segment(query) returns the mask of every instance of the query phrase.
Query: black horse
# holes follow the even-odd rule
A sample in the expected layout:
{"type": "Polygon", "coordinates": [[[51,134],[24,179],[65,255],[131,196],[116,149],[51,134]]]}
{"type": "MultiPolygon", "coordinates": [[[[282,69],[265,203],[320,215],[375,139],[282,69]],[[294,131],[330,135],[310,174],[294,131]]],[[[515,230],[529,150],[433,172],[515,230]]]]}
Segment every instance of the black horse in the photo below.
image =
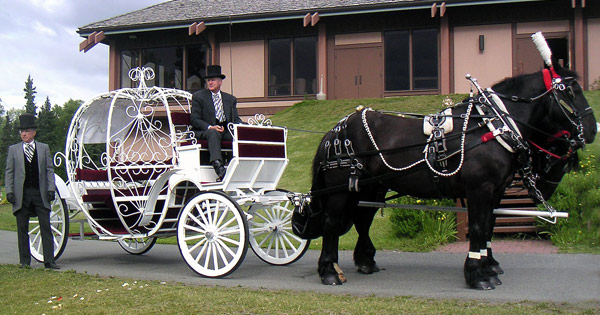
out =
{"type": "Polygon", "coordinates": [[[323,284],[341,284],[345,279],[338,266],[338,239],[354,225],[359,235],[354,252],[354,262],[360,272],[369,274],[380,270],[374,259],[376,250],[369,237],[369,229],[378,208],[358,207],[359,201],[383,201],[388,190],[421,198],[466,198],[468,202],[468,214],[470,245],[464,268],[465,279],[468,286],[478,289],[491,289],[500,282],[497,276],[502,270],[492,254],[490,242],[495,221],[493,210],[498,207],[506,187],[512,182],[515,173],[519,173],[529,185],[531,196],[540,201],[550,196],[563,176],[576,161],[576,150],[593,141],[596,133],[596,121],[573,72],[554,64],[553,68],[504,80],[485,91],[479,88],[479,94],[455,106],[451,115],[440,115],[453,120],[454,131],[442,137],[438,124],[431,137],[423,134],[423,119],[383,113],[368,109],[360,109],[344,118],[322,140],[313,162],[313,179],[310,198],[297,203],[294,232],[305,238],[323,237],[322,249],[318,264],[318,272],[323,284]]]}

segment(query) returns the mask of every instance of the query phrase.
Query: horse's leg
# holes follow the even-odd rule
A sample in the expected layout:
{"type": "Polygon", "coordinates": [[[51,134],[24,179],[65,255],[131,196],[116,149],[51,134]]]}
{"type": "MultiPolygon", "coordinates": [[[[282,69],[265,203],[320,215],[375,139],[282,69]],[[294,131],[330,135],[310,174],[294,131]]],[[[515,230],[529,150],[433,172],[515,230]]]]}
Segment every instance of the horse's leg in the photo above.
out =
{"type": "Polygon", "coordinates": [[[367,208],[357,207],[353,221],[358,234],[358,238],[354,252],[354,259],[355,265],[360,273],[369,274],[380,271],[380,269],[377,265],[374,259],[376,250],[369,236],[369,230],[378,209],[376,208],[367,208]]]}
{"type": "MultiPolygon", "coordinates": [[[[496,216],[492,212],[489,217],[485,235],[486,243],[485,248],[481,250],[481,254],[482,264],[484,271],[488,276],[490,280],[494,285],[498,285],[502,284],[501,280],[499,279],[498,275],[503,272],[498,263],[493,256],[491,245],[491,241],[496,220],[496,216]]],[[[494,201],[494,208],[498,207],[501,201],[502,197],[504,193],[504,187],[501,187],[496,191],[494,201]]]]}
{"type": "Polygon", "coordinates": [[[339,193],[327,197],[323,202],[323,211],[326,211],[323,229],[323,243],[320,257],[318,263],[318,272],[323,284],[328,285],[340,285],[346,280],[339,277],[341,273],[336,270],[338,259],[338,253],[339,237],[346,231],[349,220],[349,214],[345,212],[346,203],[349,198],[348,193],[339,193]]]}
{"type": "Polygon", "coordinates": [[[486,290],[494,289],[495,288],[482,268],[481,251],[486,248],[488,220],[492,213],[494,204],[492,199],[494,189],[491,184],[485,184],[477,189],[471,189],[467,191],[468,207],[469,235],[470,239],[469,252],[464,265],[464,274],[466,282],[471,288],[486,290]]]}
{"type": "Polygon", "coordinates": [[[491,239],[493,234],[493,230],[495,225],[496,216],[492,213],[487,221],[488,223],[486,227],[485,240],[485,245],[481,251],[481,262],[484,272],[489,278],[490,282],[496,285],[501,285],[502,283],[498,276],[498,272],[494,269],[496,268],[500,269],[499,264],[494,258],[492,254],[491,245],[491,239]]]}

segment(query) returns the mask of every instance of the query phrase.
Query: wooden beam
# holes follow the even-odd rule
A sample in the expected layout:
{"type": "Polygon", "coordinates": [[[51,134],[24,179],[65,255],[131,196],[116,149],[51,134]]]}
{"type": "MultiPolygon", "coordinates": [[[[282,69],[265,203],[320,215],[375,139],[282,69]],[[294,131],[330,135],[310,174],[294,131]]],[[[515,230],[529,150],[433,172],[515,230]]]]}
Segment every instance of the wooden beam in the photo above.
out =
{"type": "Polygon", "coordinates": [[[98,32],[94,31],[83,41],[80,43],[79,47],[79,51],[85,50],[90,44],[94,42],[94,39],[97,33],[98,32]]]}
{"type": "Polygon", "coordinates": [[[446,9],[446,5],[444,1],[441,5],[440,12],[440,17],[443,17],[445,15],[446,9]]]}
{"type": "Polygon", "coordinates": [[[311,26],[315,26],[318,23],[320,19],[319,14],[317,11],[316,13],[314,13],[311,17],[311,26]]]}
{"type": "Polygon", "coordinates": [[[198,23],[196,22],[192,23],[188,28],[188,35],[190,35],[190,36],[194,34],[195,34],[196,30],[196,27],[198,23]]]}
{"type": "Polygon", "coordinates": [[[98,32],[95,36],[94,40],[94,44],[96,44],[100,42],[106,38],[106,37],[103,31],[98,32]]]}
{"type": "Polygon", "coordinates": [[[437,12],[437,4],[435,3],[433,3],[431,9],[431,17],[434,18],[436,16],[437,12]]]}
{"type": "Polygon", "coordinates": [[[195,34],[198,35],[203,32],[206,28],[206,26],[204,22],[203,21],[201,22],[196,25],[195,34]]]}
{"type": "Polygon", "coordinates": [[[304,16],[303,21],[303,26],[306,27],[309,25],[311,19],[311,15],[312,14],[308,13],[304,16]]]}

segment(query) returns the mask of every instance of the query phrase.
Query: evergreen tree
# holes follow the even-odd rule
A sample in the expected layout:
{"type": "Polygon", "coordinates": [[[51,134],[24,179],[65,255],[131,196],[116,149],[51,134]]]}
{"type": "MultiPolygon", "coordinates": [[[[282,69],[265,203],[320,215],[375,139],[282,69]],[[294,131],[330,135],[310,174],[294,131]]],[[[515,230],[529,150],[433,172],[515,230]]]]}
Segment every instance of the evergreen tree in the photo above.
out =
{"type": "Polygon", "coordinates": [[[25,88],[24,88],[26,103],[25,107],[25,111],[26,113],[30,113],[34,115],[36,115],[35,95],[37,93],[36,89],[37,88],[33,86],[33,80],[29,74],[27,81],[25,83],[25,88]]]}
{"type": "MultiPolygon", "coordinates": [[[[56,129],[57,120],[54,111],[52,111],[52,107],[48,96],[46,100],[39,113],[39,116],[37,122],[37,132],[36,139],[40,141],[49,145],[52,155],[56,152],[62,151],[61,144],[57,136],[56,129]]],[[[64,146],[64,141],[62,145],[64,146]]]]}
{"type": "Polygon", "coordinates": [[[6,163],[6,158],[9,146],[18,142],[21,141],[18,132],[18,116],[23,113],[22,110],[11,109],[7,111],[3,120],[2,126],[0,126],[1,131],[0,138],[0,182],[4,184],[5,169],[6,163]]]}

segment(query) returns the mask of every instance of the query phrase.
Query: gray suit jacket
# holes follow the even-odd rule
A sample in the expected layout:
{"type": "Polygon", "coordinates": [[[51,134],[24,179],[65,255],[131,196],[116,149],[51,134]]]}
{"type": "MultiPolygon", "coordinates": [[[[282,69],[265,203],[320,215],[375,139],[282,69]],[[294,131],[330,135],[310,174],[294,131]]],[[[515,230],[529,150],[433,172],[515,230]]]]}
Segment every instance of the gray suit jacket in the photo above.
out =
{"type": "MultiPolygon", "coordinates": [[[[5,180],[5,185],[6,193],[13,193],[15,196],[15,204],[13,204],[13,213],[21,209],[23,200],[23,193],[25,177],[25,158],[22,141],[9,147],[6,163],[5,180]]],[[[51,205],[48,199],[47,191],[55,191],[55,182],[53,165],[48,145],[35,140],[35,145],[37,156],[39,173],[39,190],[45,207],[50,209],[51,205]]]]}
{"type": "MultiPolygon", "coordinates": [[[[213,103],[211,91],[206,89],[195,92],[192,97],[191,118],[191,123],[194,130],[205,131],[212,125],[216,125],[215,109],[213,103]]],[[[237,124],[242,123],[237,110],[237,99],[232,95],[221,91],[223,107],[227,123],[231,122],[237,124]]]]}

